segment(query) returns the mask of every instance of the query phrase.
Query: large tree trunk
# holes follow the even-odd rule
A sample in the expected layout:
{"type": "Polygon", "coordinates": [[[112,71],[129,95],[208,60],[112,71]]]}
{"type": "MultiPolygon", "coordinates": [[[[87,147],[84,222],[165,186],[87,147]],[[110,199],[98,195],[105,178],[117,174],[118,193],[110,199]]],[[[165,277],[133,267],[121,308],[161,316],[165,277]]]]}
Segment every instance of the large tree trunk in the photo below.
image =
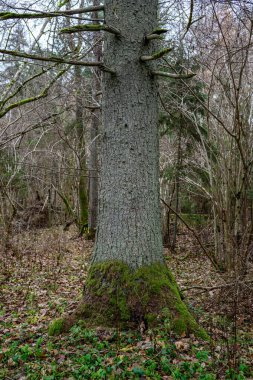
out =
{"type": "Polygon", "coordinates": [[[104,63],[115,70],[115,74],[105,73],[103,80],[103,121],[101,161],[101,181],[99,205],[99,216],[96,243],[85,287],[83,300],[74,316],[63,322],[63,327],[68,327],[78,318],[86,319],[88,324],[103,325],[137,326],[143,323],[150,326],[169,319],[171,328],[178,333],[196,333],[202,336],[206,336],[190,314],[182,300],[176,282],[166,266],[163,255],[162,234],[159,197],[159,146],[157,120],[158,107],[157,102],[158,97],[156,81],[150,71],[152,67],[141,62],[140,57],[155,52],[156,42],[145,42],[145,35],[155,30],[157,26],[158,0],[145,1],[141,0],[130,1],[112,0],[105,0],[106,25],[120,29],[121,37],[106,34],[104,52],[104,63]]]}
{"type": "Polygon", "coordinates": [[[157,86],[155,78],[150,74],[149,66],[140,61],[141,55],[148,55],[153,49],[154,42],[145,44],[144,39],[145,34],[152,32],[157,26],[157,0],[152,0],[147,3],[140,0],[133,2],[127,2],[107,0],[105,4],[106,8],[106,24],[119,29],[122,37],[118,38],[112,35],[106,35],[104,54],[104,63],[116,70],[116,75],[105,73],[103,80],[103,121],[101,163],[101,187],[99,203],[99,219],[96,244],[92,263],[110,260],[120,260],[135,268],[155,262],[163,262],[163,252],[161,228],[159,197],[159,147],[157,122],[158,105],[157,86]]]}

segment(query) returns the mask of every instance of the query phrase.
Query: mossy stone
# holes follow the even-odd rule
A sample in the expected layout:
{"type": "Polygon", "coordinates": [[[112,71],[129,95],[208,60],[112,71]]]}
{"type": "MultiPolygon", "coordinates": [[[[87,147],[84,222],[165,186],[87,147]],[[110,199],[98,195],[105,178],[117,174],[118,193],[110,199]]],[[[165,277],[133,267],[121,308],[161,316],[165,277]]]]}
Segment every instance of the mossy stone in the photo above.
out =
{"type": "Polygon", "coordinates": [[[64,333],[64,319],[57,319],[53,321],[52,322],[49,326],[48,331],[48,335],[51,336],[60,335],[63,331],[64,333]]]}

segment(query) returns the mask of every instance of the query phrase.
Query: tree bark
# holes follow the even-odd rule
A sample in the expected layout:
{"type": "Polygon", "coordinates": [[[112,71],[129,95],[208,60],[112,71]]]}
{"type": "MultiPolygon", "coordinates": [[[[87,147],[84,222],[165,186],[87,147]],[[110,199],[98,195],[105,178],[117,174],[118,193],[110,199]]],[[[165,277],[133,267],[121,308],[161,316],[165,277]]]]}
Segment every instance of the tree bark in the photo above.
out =
{"type": "Polygon", "coordinates": [[[82,78],[81,68],[79,66],[75,66],[74,71],[75,78],[76,96],[76,130],[78,141],[79,154],[78,159],[78,169],[79,173],[78,184],[79,210],[79,217],[78,224],[80,234],[82,235],[84,230],[85,225],[88,223],[88,207],[87,184],[87,179],[86,175],[87,173],[87,169],[85,153],[85,132],[83,107],[83,103],[81,94],[79,88],[82,78]]]}
{"type": "MultiPolygon", "coordinates": [[[[82,85],[82,73],[81,66],[74,66],[74,77],[75,99],[75,121],[76,135],[78,143],[78,151],[79,153],[77,158],[78,172],[78,199],[79,209],[78,218],[77,222],[80,235],[83,235],[84,229],[88,222],[88,209],[87,180],[86,176],[87,174],[87,170],[85,150],[85,136],[84,113],[84,108],[81,83],[82,85]]],[[[82,42],[80,32],[77,41],[77,47],[72,35],[70,35],[68,40],[71,51],[75,51],[75,50],[79,45],[81,46],[82,42]]],[[[71,2],[70,0],[66,7],[66,12],[71,12],[71,2]]],[[[67,25],[70,26],[70,21],[71,20],[67,19],[67,25]]],[[[78,24],[80,24],[80,20],[78,20],[78,24]]],[[[83,0],[82,3],[83,6],[83,0]]]]}
{"type": "Polygon", "coordinates": [[[140,56],[155,53],[156,41],[146,42],[145,35],[151,33],[157,26],[158,0],[141,1],[105,0],[105,18],[107,24],[114,28],[120,27],[120,37],[106,34],[104,50],[104,61],[114,66],[115,74],[103,73],[103,121],[101,158],[99,204],[99,215],[96,242],[91,264],[85,284],[83,298],[74,315],[51,326],[50,333],[66,330],[78,319],[84,319],[88,325],[106,326],[137,327],[144,323],[146,327],[157,325],[169,318],[171,329],[180,335],[193,333],[207,339],[206,333],[201,330],[183,302],[177,285],[164,260],[163,253],[159,192],[159,168],[158,101],[157,84],[150,72],[153,64],[141,62],[140,56]]]}
{"type": "MultiPolygon", "coordinates": [[[[90,130],[90,139],[91,143],[90,147],[89,174],[89,219],[88,217],[89,237],[94,238],[97,225],[98,205],[98,148],[99,142],[98,138],[101,116],[101,109],[93,109],[90,130]]],[[[93,99],[96,103],[100,103],[101,95],[101,74],[100,70],[94,68],[93,73],[93,99]]],[[[100,38],[100,33],[94,33],[94,50],[95,60],[99,62],[102,60],[102,41],[98,42],[100,38]]],[[[100,0],[93,0],[93,4],[95,7],[100,5],[100,0]]],[[[99,19],[97,11],[93,13],[93,19],[99,19]]]]}
{"type": "Polygon", "coordinates": [[[103,83],[103,121],[101,163],[101,188],[99,202],[99,219],[96,243],[92,263],[111,260],[120,260],[135,268],[155,262],[163,262],[163,253],[159,198],[159,146],[157,120],[158,108],[157,84],[155,79],[150,73],[151,64],[141,63],[140,56],[152,54],[156,45],[153,41],[145,44],[145,35],[153,31],[157,26],[157,0],[151,0],[147,3],[140,0],[134,2],[126,2],[107,0],[105,4],[105,12],[106,23],[113,27],[120,27],[121,38],[108,34],[105,38],[104,61],[111,64],[116,72],[116,76],[104,72],[103,83]]]}

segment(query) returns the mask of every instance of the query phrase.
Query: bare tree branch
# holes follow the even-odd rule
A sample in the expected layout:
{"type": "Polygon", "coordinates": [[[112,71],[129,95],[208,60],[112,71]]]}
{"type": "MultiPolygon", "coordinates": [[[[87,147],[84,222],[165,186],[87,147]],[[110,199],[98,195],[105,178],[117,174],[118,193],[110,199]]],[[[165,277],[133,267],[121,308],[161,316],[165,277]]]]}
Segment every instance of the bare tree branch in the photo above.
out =
{"type": "Polygon", "coordinates": [[[62,16],[69,16],[79,14],[92,12],[97,11],[103,11],[105,6],[101,5],[100,6],[96,6],[96,7],[92,6],[84,8],[69,10],[53,12],[44,12],[36,11],[36,13],[24,13],[4,12],[0,12],[0,20],[17,19],[30,19],[59,17],[62,16]]]}
{"type": "Polygon", "coordinates": [[[68,69],[66,69],[59,71],[59,73],[53,79],[44,89],[41,93],[33,97],[23,99],[11,104],[4,109],[0,112],[0,118],[7,114],[9,111],[22,105],[30,103],[45,97],[48,95],[48,92],[51,87],[67,70],[68,69]]]}
{"type": "Polygon", "coordinates": [[[187,228],[194,236],[198,242],[203,251],[208,258],[217,270],[218,269],[219,269],[216,262],[212,256],[211,256],[202,243],[200,239],[196,233],[180,215],[173,209],[172,209],[170,205],[168,204],[161,198],[161,202],[175,214],[178,218],[178,219],[182,221],[182,222],[187,228]]]}
{"type": "Polygon", "coordinates": [[[44,57],[36,55],[17,51],[2,49],[0,49],[0,53],[18,57],[47,62],[53,62],[61,64],[75,65],[84,66],[96,66],[100,68],[101,70],[106,71],[113,73],[115,72],[111,69],[103,65],[103,63],[94,61],[86,61],[68,60],[58,57],[50,56],[52,57],[44,57]]]}

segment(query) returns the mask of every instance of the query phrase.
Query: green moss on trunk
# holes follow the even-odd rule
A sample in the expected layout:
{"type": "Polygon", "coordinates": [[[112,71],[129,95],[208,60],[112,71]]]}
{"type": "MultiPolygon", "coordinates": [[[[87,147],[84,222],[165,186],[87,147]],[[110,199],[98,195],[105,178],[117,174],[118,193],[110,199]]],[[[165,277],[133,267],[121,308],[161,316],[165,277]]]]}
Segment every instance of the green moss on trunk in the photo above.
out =
{"type": "Polygon", "coordinates": [[[87,326],[114,326],[119,325],[123,328],[135,328],[139,326],[143,321],[149,329],[163,324],[164,321],[169,322],[170,327],[173,332],[179,335],[186,334],[192,334],[208,340],[208,336],[204,330],[200,328],[182,300],[174,277],[165,265],[160,263],[154,263],[153,265],[142,267],[134,272],[127,264],[120,262],[105,262],[93,265],[90,269],[84,290],[84,297],[75,314],[65,319],[65,323],[62,326],[62,330],[67,330],[72,324],[81,319],[86,321],[87,326]]]}

